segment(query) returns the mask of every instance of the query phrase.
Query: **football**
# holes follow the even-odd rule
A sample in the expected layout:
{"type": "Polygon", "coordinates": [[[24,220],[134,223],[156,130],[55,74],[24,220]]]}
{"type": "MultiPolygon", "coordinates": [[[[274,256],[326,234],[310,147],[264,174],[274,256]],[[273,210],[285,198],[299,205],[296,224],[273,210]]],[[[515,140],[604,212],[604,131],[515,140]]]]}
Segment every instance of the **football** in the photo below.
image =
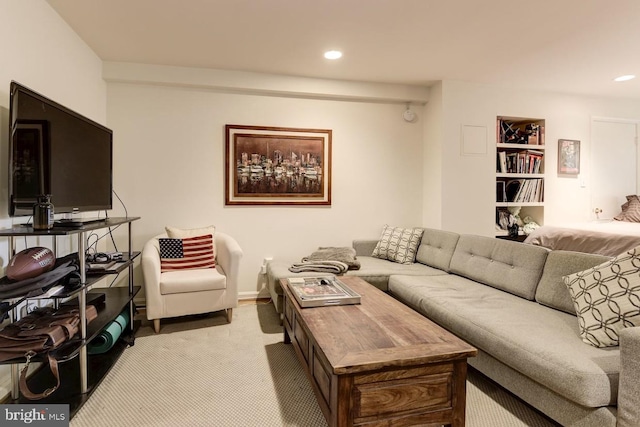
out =
{"type": "Polygon", "coordinates": [[[10,261],[6,269],[6,276],[12,280],[22,280],[35,277],[50,270],[54,267],[56,259],[54,254],[50,249],[43,247],[32,247],[17,253],[10,261]]]}

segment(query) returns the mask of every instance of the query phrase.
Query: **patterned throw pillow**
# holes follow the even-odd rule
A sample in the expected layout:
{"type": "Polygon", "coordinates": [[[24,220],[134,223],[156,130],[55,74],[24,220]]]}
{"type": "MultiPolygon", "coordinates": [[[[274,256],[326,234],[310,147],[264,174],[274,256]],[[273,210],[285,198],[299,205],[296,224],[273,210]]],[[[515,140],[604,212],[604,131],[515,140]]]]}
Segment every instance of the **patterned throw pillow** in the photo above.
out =
{"type": "Polygon", "coordinates": [[[414,263],[418,247],[424,230],[421,228],[408,228],[392,227],[384,225],[381,238],[377,244],[371,256],[374,257],[404,264],[409,264],[414,263]]]}
{"type": "Polygon", "coordinates": [[[211,234],[201,236],[189,237],[181,239],[177,238],[159,238],[161,266],[161,272],[166,272],[180,270],[192,269],[215,268],[215,256],[213,250],[213,238],[211,234]]]}
{"type": "Polygon", "coordinates": [[[635,222],[640,222],[640,200],[637,195],[629,195],[625,197],[628,201],[621,206],[621,212],[613,218],[618,221],[635,222]]]}
{"type": "Polygon", "coordinates": [[[632,250],[624,253],[611,260],[589,269],[563,277],[564,282],[567,286],[573,300],[579,322],[580,334],[583,341],[596,347],[607,347],[619,345],[618,332],[625,327],[640,326],[640,246],[632,250]]]}

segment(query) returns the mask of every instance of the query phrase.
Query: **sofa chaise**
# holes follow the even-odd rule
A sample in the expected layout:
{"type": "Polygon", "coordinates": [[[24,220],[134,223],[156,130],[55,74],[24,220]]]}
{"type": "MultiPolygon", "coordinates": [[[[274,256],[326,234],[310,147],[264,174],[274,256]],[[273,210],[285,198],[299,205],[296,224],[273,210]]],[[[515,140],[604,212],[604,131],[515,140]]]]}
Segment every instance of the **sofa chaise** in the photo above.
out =
{"type": "MultiPolygon", "coordinates": [[[[348,271],[346,275],[356,275],[386,292],[457,335],[478,349],[478,356],[469,360],[469,364],[563,426],[612,426],[625,427],[640,426],[640,327],[629,327],[620,331],[620,346],[599,348],[584,342],[581,338],[574,303],[563,277],[598,265],[611,259],[605,256],[567,251],[550,251],[541,247],[505,240],[425,228],[413,263],[403,264],[371,256],[379,240],[355,240],[353,244],[361,269],[348,271]]],[[[268,286],[276,309],[282,312],[282,291],[278,279],[293,276],[313,276],[319,273],[290,273],[290,261],[274,260],[267,265],[268,286]]]]}

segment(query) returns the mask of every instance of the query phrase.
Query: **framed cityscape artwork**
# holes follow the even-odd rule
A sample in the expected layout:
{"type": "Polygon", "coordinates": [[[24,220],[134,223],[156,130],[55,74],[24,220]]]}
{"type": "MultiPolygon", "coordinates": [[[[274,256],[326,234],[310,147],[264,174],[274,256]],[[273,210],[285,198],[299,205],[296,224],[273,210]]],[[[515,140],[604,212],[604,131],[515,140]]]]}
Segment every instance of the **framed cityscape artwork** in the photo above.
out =
{"type": "Polygon", "coordinates": [[[331,205],[331,130],[231,125],[225,125],[225,205],[331,205]]]}

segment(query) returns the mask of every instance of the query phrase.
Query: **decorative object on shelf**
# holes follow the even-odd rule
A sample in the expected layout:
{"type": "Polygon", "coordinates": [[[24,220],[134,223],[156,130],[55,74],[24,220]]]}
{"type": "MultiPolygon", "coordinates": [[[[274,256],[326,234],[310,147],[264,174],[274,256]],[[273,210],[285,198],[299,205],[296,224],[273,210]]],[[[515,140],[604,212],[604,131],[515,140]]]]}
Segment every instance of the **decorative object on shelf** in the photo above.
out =
{"type": "Polygon", "coordinates": [[[498,143],[538,145],[544,145],[544,125],[540,124],[538,119],[531,119],[509,118],[498,117],[498,143]]]}
{"type": "MultiPolygon", "coordinates": [[[[58,348],[65,342],[73,338],[79,332],[80,316],[79,309],[69,306],[55,310],[50,307],[37,309],[21,319],[6,326],[0,333],[0,361],[7,361],[15,358],[26,357],[26,362],[20,374],[20,390],[23,396],[30,400],[37,400],[47,397],[57,390],[60,385],[58,363],[51,351],[58,348]],[[35,393],[30,390],[26,381],[26,375],[32,358],[46,352],[46,359],[57,384],[40,393],[35,393]]],[[[87,305],[85,311],[87,324],[97,317],[97,310],[93,305],[87,305]]]]}
{"type": "Polygon", "coordinates": [[[270,127],[235,125],[226,125],[225,157],[226,161],[225,186],[225,205],[331,205],[331,130],[270,127]]]}
{"type": "Polygon", "coordinates": [[[506,208],[498,208],[496,211],[496,224],[499,230],[508,230],[508,229],[510,222],[510,216],[511,216],[509,212],[506,208]]]}
{"type": "Polygon", "coordinates": [[[538,228],[539,228],[539,225],[529,216],[527,216],[523,219],[524,225],[522,228],[525,235],[529,235],[530,234],[538,228]]]}
{"type": "Polygon", "coordinates": [[[14,255],[7,266],[6,271],[7,277],[12,280],[22,280],[36,277],[50,270],[54,267],[56,259],[54,254],[49,248],[43,247],[32,247],[23,250],[14,255]]]}
{"type": "Polygon", "coordinates": [[[520,227],[524,225],[523,221],[520,217],[521,206],[511,206],[507,208],[512,217],[510,222],[513,222],[520,227]]]}
{"type": "Polygon", "coordinates": [[[508,208],[509,215],[507,228],[509,237],[516,238],[519,234],[520,227],[524,224],[522,220],[519,215],[521,208],[520,206],[512,206],[508,208]]]}
{"type": "Polygon", "coordinates": [[[576,140],[558,139],[558,174],[565,175],[578,175],[580,172],[580,141],[576,140]]]}
{"type": "Polygon", "coordinates": [[[41,195],[37,197],[37,202],[33,208],[33,228],[37,230],[51,229],[54,225],[54,206],[51,202],[51,195],[41,195]]]}

